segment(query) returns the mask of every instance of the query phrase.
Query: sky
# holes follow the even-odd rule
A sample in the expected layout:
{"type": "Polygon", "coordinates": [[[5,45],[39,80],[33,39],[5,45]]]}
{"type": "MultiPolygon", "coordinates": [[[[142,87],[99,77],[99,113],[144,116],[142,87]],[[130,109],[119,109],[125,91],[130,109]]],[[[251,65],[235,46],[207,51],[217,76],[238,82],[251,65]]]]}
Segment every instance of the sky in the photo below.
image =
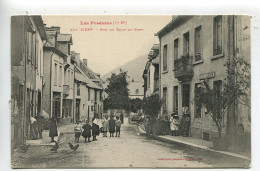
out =
{"type": "Polygon", "coordinates": [[[62,16],[58,15],[54,16],[48,15],[44,15],[42,18],[47,27],[54,26],[59,26],[61,29],[61,33],[68,34],[72,34],[73,43],[71,50],[78,52],[81,59],[85,58],[88,59],[88,65],[93,71],[102,75],[109,72],[115,68],[143,55],[148,55],[149,52],[154,43],[159,43],[158,37],[154,36],[154,33],[156,33],[171,21],[172,16],[168,15],[159,15],[155,16],[149,15],[138,16],[128,15],[107,15],[93,16],[89,15],[83,16],[77,16],[73,15],[69,16],[62,16]]]}

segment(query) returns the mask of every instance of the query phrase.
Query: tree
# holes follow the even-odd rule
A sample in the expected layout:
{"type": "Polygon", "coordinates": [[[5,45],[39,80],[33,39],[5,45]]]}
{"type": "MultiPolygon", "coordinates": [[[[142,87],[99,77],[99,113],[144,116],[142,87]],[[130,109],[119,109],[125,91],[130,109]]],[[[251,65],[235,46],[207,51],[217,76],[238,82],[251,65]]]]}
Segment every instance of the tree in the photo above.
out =
{"type": "Polygon", "coordinates": [[[138,98],[134,98],[136,99],[131,99],[130,102],[130,108],[131,112],[135,112],[134,113],[138,112],[138,110],[142,109],[143,105],[143,100],[142,100],[138,98]]]}
{"type": "Polygon", "coordinates": [[[120,73],[118,74],[112,73],[111,77],[106,80],[109,82],[109,83],[106,89],[105,90],[108,95],[107,99],[105,101],[104,106],[105,104],[105,109],[122,109],[129,110],[130,106],[129,101],[128,85],[127,78],[127,71],[124,71],[120,69],[120,73]]]}
{"type": "Polygon", "coordinates": [[[146,97],[148,98],[144,98],[143,103],[143,107],[145,114],[151,116],[152,118],[156,118],[157,117],[162,105],[162,101],[159,96],[158,94],[151,94],[153,95],[146,97]]]}
{"type": "Polygon", "coordinates": [[[251,109],[250,97],[251,99],[251,90],[250,86],[251,82],[250,77],[250,64],[243,59],[245,58],[238,57],[234,57],[233,61],[228,61],[223,65],[227,68],[226,72],[228,76],[223,80],[225,81],[222,87],[222,92],[218,92],[217,90],[213,88],[211,89],[205,80],[196,90],[195,101],[197,105],[205,107],[208,113],[213,119],[218,129],[219,139],[221,136],[223,125],[223,119],[225,114],[230,106],[240,104],[245,105],[251,109]]]}

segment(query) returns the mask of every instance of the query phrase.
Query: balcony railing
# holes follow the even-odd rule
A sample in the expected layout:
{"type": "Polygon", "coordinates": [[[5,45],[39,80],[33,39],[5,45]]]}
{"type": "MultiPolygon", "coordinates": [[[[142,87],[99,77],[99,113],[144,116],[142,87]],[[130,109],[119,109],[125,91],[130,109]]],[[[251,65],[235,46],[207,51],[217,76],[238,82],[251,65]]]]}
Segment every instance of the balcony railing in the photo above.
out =
{"type": "Polygon", "coordinates": [[[63,95],[68,96],[70,93],[70,89],[69,85],[63,85],[63,95]]]}
{"type": "Polygon", "coordinates": [[[175,78],[176,78],[181,81],[185,81],[185,80],[189,81],[193,76],[193,58],[194,57],[186,55],[188,56],[182,56],[181,58],[174,60],[174,68],[175,78]]]}

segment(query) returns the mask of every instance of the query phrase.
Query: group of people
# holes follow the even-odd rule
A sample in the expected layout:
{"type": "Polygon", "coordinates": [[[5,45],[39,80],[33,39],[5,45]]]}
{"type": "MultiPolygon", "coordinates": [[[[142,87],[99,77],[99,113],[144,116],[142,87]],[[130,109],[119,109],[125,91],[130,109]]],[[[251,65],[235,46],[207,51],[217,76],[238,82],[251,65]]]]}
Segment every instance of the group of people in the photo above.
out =
{"type": "Polygon", "coordinates": [[[190,124],[190,117],[189,113],[184,113],[181,119],[182,120],[179,120],[179,116],[175,113],[174,112],[171,116],[170,121],[170,126],[171,134],[174,136],[183,135],[181,136],[187,137],[189,136],[190,124]]]}
{"type": "Polygon", "coordinates": [[[86,124],[81,127],[79,124],[79,122],[77,122],[75,128],[74,126],[75,138],[75,142],[79,143],[79,139],[81,135],[85,138],[85,142],[91,142],[90,138],[93,137],[92,141],[96,141],[96,135],[97,137],[100,133],[101,132],[103,133],[103,137],[107,137],[107,133],[109,132],[110,133],[110,137],[114,137],[114,133],[116,133],[115,137],[120,137],[120,132],[121,126],[123,123],[123,115],[121,112],[120,117],[116,115],[116,120],[114,119],[114,115],[110,115],[110,119],[108,119],[108,116],[105,116],[101,122],[101,126],[99,123],[98,115],[95,115],[93,119],[92,120],[92,126],[89,122],[89,120],[86,121],[86,124]],[[82,130],[83,128],[83,132],[82,130]]]}

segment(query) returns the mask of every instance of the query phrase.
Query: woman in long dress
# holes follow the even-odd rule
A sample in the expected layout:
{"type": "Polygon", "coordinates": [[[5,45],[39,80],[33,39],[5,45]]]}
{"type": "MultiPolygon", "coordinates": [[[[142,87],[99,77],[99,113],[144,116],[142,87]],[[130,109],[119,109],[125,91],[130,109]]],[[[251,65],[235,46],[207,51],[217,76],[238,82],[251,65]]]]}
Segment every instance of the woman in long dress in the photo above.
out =
{"type": "Polygon", "coordinates": [[[56,120],[57,119],[53,116],[50,121],[50,126],[49,137],[51,137],[51,142],[54,142],[54,137],[57,136],[58,136],[57,125],[56,120]]]}
{"type": "Polygon", "coordinates": [[[99,130],[98,117],[99,116],[95,115],[92,121],[92,131],[93,141],[94,141],[98,140],[96,138],[97,135],[99,135],[99,130]]]}

